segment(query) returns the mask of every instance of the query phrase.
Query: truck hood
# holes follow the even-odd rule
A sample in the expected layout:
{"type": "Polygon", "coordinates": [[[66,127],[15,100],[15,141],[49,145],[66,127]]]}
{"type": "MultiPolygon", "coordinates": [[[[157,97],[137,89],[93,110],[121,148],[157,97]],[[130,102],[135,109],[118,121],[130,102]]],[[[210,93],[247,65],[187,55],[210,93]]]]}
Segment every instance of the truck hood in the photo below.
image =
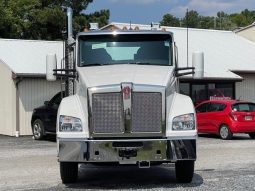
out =
{"type": "Polygon", "coordinates": [[[84,67],[80,67],[76,70],[78,71],[80,80],[84,82],[87,87],[91,87],[107,85],[114,84],[119,84],[123,82],[131,82],[135,84],[144,84],[153,85],[166,86],[170,79],[173,74],[173,66],[165,66],[145,65],[123,64],[119,65],[110,65],[98,66],[84,67]]]}

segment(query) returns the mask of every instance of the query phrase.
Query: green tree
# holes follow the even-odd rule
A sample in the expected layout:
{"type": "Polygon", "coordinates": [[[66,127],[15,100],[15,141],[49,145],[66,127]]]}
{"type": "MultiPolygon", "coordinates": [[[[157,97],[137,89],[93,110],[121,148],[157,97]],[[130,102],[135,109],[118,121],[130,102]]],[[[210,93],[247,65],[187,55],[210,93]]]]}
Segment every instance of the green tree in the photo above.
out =
{"type": "Polygon", "coordinates": [[[160,25],[167,26],[178,27],[180,26],[180,22],[179,18],[176,17],[170,14],[165,14],[163,17],[162,22],[161,20],[160,25]]]}
{"type": "Polygon", "coordinates": [[[243,27],[252,24],[255,20],[255,11],[251,11],[247,9],[246,9],[238,13],[228,14],[222,11],[217,12],[217,16],[213,17],[199,15],[198,11],[193,10],[189,11],[183,18],[177,18],[172,15],[168,14],[164,15],[161,22],[161,25],[172,26],[174,26],[174,24],[171,25],[170,23],[175,23],[177,27],[177,19],[180,24],[181,27],[186,27],[187,25],[187,20],[188,22],[188,26],[191,28],[215,29],[222,30],[232,30],[238,27],[243,27]]]}
{"type": "Polygon", "coordinates": [[[199,19],[199,28],[206,29],[214,29],[214,19],[215,21],[214,17],[210,17],[200,16],[199,19]]]}
{"type": "Polygon", "coordinates": [[[240,13],[235,13],[230,15],[230,18],[232,22],[236,24],[236,26],[240,27],[244,27],[251,24],[255,21],[255,11],[250,11],[247,9],[244,10],[240,13]]]}
{"type": "Polygon", "coordinates": [[[78,32],[82,30],[85,26],[88,26],[88,22],[99,22],[100,26],[107,24],[109,19],[110,14],[109,10],[102,10],[89,15],[86,15],[82,12],[87,8],[88,4],[93,2],[93,0],[0,0],[0,11],[1,15],[3,15],[0,19],[0,38],[11,38],[34,39],[42,39],[51,40],[62,39],[62,32],[66,26],[66,13],[65,8],[69,6],[73,8],[74,22],[74,32],[78,32]]]}
{"type": "Polygon", "coordinates": [[[186,26],[188,25],[188,27],[193,28],[199,28],[200,15],[199,15],[197,11],[193,10],[189,11],[185,14],[185,17],[181,20],[183,21],[183,25],[186,26]]]}
{"type": "Polygon", "coordinates": [[[229,15],[226,13],[222,11],[221,11],[217,13],[216,23],[217,25],[216,24],[216,29],[223,30],[232,30],[238,27],[240,25],[232,20],[234,19],[231,19],[231,15],[229,15]]]}

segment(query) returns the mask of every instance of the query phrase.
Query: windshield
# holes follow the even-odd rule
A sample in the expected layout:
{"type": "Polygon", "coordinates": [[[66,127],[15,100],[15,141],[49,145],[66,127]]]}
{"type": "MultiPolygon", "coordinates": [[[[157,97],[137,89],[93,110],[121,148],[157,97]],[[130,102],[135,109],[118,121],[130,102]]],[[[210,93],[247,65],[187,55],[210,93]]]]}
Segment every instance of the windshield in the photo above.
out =
{"type": "Polygon", "coordinates": [[[119,64],[129,64],[168,65],[172,65],[171,42],[171,36],[168,34],[119,34],[117,35],[91,35],[81,36],[79,40],[79,66],[85,66],[119,64]]]}

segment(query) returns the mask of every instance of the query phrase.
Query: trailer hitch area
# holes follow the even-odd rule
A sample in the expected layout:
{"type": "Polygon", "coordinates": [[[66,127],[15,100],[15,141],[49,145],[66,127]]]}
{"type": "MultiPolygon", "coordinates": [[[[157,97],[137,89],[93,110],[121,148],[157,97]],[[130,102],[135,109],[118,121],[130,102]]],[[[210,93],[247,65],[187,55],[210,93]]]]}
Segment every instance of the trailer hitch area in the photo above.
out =
{"type": "Polygon", "coordinates": [[[137,150],[135,149],[130,149],[126,148],[124,149],[120,149],[119,152],[119,157],[126,158],[128,159],[132,157],[136,157],[137,155],[137,150]]]}
{"type": "Polygon", "coordinates": [[[139,168],[150,168],[150,161],[139,161],[138,164],[139,168]]]}

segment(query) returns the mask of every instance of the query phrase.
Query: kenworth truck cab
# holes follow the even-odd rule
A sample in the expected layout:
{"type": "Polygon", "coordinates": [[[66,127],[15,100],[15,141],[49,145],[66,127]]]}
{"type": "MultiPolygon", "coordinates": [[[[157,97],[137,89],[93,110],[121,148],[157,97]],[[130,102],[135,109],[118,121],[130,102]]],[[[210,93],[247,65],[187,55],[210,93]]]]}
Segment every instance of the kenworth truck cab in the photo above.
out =
{"type": "MultiPolygon", "coordinates": [[[[192,101],[189,97],[179,93],[178,77],[182,69],[177,66],[176,51],[173,34],[169,32],[161,31],[101,31],[82,32],[78,34],[75,41],[75,64],[73,68],[74,94],[63,99],[59,107],[57,118],[57,136],[58,158],[60,165],[60,172],[63,183],[76,182],[78,175],[78,163],[88,163],[104,165],[112,164],[121,165],[136,165],[140,168],[149,168],[152,164],[175,163],[176,178],[178,182],[191,182],[194,172],[194,163],[196,159],[196,143],[197,135],[195,111],[192,101]]],[[[50,73],[46,75],[57,75],[50,73]]]]}

